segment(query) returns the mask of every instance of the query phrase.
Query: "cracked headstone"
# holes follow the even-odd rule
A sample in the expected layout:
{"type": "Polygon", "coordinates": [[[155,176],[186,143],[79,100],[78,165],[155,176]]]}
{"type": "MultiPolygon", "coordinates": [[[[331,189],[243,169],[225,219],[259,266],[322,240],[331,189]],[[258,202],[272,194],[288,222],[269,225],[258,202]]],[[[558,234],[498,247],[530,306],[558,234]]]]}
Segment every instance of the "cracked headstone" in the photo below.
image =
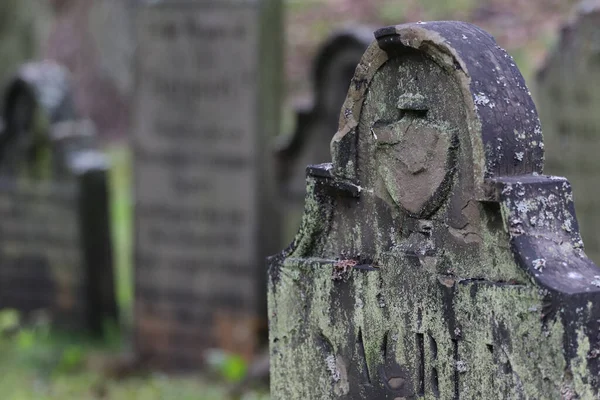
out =
{"type": "Polygon", "coordinates": [[[134,317],[136,351],[142,360],[153,367],[164,369],[191,369],[203,367],[212,349],[219,349],[251,359],[267,341],[265,257],[277,250],[280,238],[272,153],[266,145],[279,130],[282,4],[280,0],[246,1],[204,1],[139,1],[136,11],[138,83],[135,98],[134,132],[135,218],[135,304],[134,317]]]}
{"type": "Polygon", "coordinates": [[[580,222],[581,234],[586,244],[586,252],[596,262],[600,262],[600,236],[598,232],[600,225],[600,197],[598,171],[598,154],[600,150],[600,69],[600,0],[589,0],[581,3],[573,20],[562,28],[559,41],[538,73],[535,92],[546,145],[546,172],[568,177],[572,184],[580,222]]]}
{"type": "Polygon", "coordinates": [[[278,185],[282,203],[283,231],[284,243],[290,243],[299,227],[303,209],[307,165],[321,163],[330,161],[330,153],[329,144],[337,128],[339,110],[343,103],[356,67],[362,55],[372,40],[372,30],[366,27],[356,26],[350,28],[334,32],[321,46],[313,63],[313,98],[309,101],[300,102],[296,106],[296,126],[292,134],[279,138],[276,147],[278,185]]]}
{"type": "Polygon", "coordinates": [[[27,315],[45,313],[56,326],[72,329],[85,329],[101,333],[109,320],[116,323],[117,311],[115,296],[107,182],[108,166],[107,159],[96,147],[93,124],[79,117],[72,103],[69,74],[62,66],[51,62],[26,63],[8,84],[4,97],[5,129],[0,137],[0,213],[3,219],[0,228],[0,307],[17,309],[27,315]]]}
{"type": "Polygon", "coordinates": [[[460,22],[427,22],[380,29],[358,65],[340,115],[339,128],[331,143],[332,163],[309,166],[305,211],[300,229],[292,245],[269,261],[269,295],[271,394],[273,399],[381,399],[452,398],[456,399],[509,398],[590,398],[597,396],[600,346],[600,269],[586,257],[578,230],[570,186],[567,179],[542,175],[543,157],[542,134],[534,103],[514,62],[489,34],[472,25],[460,22]]]}

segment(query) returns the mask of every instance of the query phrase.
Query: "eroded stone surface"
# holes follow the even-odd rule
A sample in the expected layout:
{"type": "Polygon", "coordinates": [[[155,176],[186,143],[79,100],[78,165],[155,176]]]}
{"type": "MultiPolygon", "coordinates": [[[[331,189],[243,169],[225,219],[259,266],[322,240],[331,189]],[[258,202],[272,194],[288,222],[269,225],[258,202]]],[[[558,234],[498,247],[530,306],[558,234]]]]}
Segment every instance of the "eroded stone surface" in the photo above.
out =
{"type": "Polygon", "coordinates": [[[596,285],[600,270],[583,253],[569,183],[563,178],[543,176],[543,143],[537,113],[524,82],[512,60],[488,34],[471,25],[458,22],[431,22],[396,26],[376,31],[376,41],[368,48],[358,66],[340,114],[340,125],[331,145],[333,164],[310,166],[303,223],[292,246],[270,260],[269,303],[272,396],[277,399],[490,398],[563,398],[565,392],[585,399],[597,394],[599,364],[592,351],[598,346],[599,313],[593,304],[600,299],[600,288],[596,285]]]}

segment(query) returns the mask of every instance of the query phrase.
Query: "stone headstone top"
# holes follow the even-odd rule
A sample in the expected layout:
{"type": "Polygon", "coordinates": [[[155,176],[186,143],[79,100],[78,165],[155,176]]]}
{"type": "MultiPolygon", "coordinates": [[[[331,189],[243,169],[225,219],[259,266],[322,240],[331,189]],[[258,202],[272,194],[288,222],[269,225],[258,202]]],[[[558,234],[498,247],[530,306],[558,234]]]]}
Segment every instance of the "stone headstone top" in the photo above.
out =
{"type": "Polygon", "coordinates": [[[375,32],[376,41],[367,49],[358,66],[340,114],[339,128],[331,143],[333,162],[309,167],[305,212],[301,227],[291,247],[270,259],[269,303],[272,395],[276,398],[367,399],[380,398],[486,398],[491,392],[502,398],[560,398],[564,395],[590,397],[597,393],[599,311],[592,305],[600,299],[600,269],[584,255],[569,184],[566,179],[542,175],[543,159],[542,133],[533,100],[515,63],[487,32],[463,22],[426,22],[385,28],[375,32]]]}
{"type": "Polygon", "coordinates": [[[94,124],[78,115],[73,102],[70,74],[63,66],[50,61],[25,63],[13,79],[8,82],[4,97],[5,130],[0,137],[0,173],[13,176],[21,175],[26,171],[42,174],[60,180],[93,169],[105,169],[109,166],[104,155],[98,151],[94,124]]]}
{"type": "Polygon", "coordinates": [[[563,27],[557,44],[538,73],[535,91],[541,120],[543,125],[546,148],[546,172],[553,174],[567,176],[572,184],[582,236],[586,244],[586,253],[597,262],[600,261],[600,238],[597,232],[600,225],[600,193],[598,189],[598,170],[600,166],[597,155],[600,150],[600,115],[597,111],[600,107],[600,16],[600,0],[582,2],[577,8],[574,18],[563,27]]]}

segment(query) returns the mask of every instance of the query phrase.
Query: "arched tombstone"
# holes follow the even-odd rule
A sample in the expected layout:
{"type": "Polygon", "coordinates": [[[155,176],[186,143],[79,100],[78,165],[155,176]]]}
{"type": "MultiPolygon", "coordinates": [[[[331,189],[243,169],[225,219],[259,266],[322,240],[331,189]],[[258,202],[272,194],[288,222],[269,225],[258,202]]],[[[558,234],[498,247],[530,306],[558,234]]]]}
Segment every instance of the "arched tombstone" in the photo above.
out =
{"type": "Polygon", "coordinates": [[[16,308],[26,314],[40,310],[47,313],[58,327],[90,330],[100,333],[107,321],[117,319],[117,309],[115,297],[107,179],[108,165],[106,157],[97,150],[92,124],[77,115],[72,103],[68,72],[60,66],[51,62],[25,64],[8,84],[4,97],[5,129],[0,137],[0,213],[2,221],[0,225],[0,308],[16,308]]]}
{"type": "Polygon", "coordinates": [[[572,183],[582,236],[585,241],[587,254],[596,262],[600,262],[600,236],[597,232],[600,227],[600,180],[598,176],[598,153],[600,149],[600,66],[600,0],[584,1],[578,6],[575,18],[562,28],[559,41],[537,74],[535,95],[543,128],[546,147],[546,168],[549,173],[567,176],[572,183]]]}
{"type": "Polygon", "coordinates": [[[337,127],[339,110],[343,103],[358,62],[371,41],[373,31],[366,27],[358,26],[334,32],[321,46],[313,63],[313,98],[308,102],[296,104],[296,126],[292,134],[280,137],[276,145],[277,169],[278,185],[282,202],[285,243],[290,243],[300,224],[305,191],[306,165],[330,161],[329,143],[337,127]]]}
{"type": "Polygon", "coordinates": [[[590,398],[597,394],[600,350],[600,269],[586,257],[578,231],[569,182],[565,179],[543,175],[542,133],[535,108],[523,79],[510,56],[485,31],[463,22],[429,22],[388,27],[375,32],[376,41],[368,48],[358,66],[340,115],[340,126],[331,143],[333,163],[309,166],[305,210],[301,228],[292,245],[269,261],[269,295],[271,386],[273,399],[412,399],[420,397],[449,399],[516,398],[590,398]]]}

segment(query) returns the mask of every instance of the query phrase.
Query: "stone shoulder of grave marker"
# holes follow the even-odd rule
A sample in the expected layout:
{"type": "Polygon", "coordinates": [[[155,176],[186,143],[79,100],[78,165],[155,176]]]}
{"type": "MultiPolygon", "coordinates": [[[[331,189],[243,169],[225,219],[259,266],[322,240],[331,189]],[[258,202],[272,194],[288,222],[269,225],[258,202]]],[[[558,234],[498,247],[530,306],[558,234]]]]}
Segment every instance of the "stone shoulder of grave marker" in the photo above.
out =
{"type": "Polygon", "coordinates": [[[376,41],[368,48],[358,66],[340,114],[339,129],[331,143],[332,163],[309,166],[303,223],[291,246],[269,260],[269,305],[272,397],[276,399],[316,398],[327,399],[417,398],[488,398],[493,393],[498,398],[590,398],[598,394],[600,309],[594,306],[600,299],[600,269],[584,254],[568,180],[543,174],[543,137],[534,102],[512,58],[483,30],[463,22],[428,22],[384,28],[375,32],[376,41]]]}

